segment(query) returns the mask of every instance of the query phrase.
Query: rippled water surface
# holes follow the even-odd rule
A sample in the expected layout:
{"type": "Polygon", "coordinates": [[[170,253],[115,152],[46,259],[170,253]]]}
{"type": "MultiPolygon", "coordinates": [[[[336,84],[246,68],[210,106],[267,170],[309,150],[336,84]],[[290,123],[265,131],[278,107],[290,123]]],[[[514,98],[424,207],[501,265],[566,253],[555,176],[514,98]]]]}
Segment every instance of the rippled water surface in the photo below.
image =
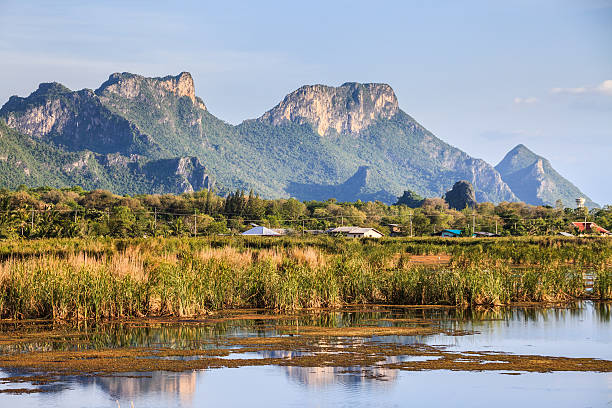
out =
{"type": "MultiPolygon", "coordinates": [[[[457,407],[612,407],[612,373],[585,372],[515,373],[440,370],[424,371],[407,371],[376,367],[367,375],[356,367],[309,367],[264,365],[176,372],[124,373],[114,376],[79,376],[63,378],[59,383],[46,386],[48,392],[16,395],[0,394],[0,407],[131,407],[167,407],[243,406],[262,407],[279,406],[302,407],[338,406],[457,407]]],[[[282,319],[234,319],[195,324],[114,325],[100,329],[86,328],[98,333],[86,344],[64,344],[60,341],[36,343],[28,347],[42,350],[90,348],[162,346],[176,348],[191,347],[195,342],[244,336],[277,336],[276,325],[320,325],[326,327],[369,325],[390,326],[398,323],[386,319],[421,319],[435,322],[442,329],[467,331],[468,335],[379,336],[368,341],[405,344],[420,343],[443,346],[452,351],[494,351],[519,354],[592,358],[612,360],[612,304],[583,302],[556,308],[525,307],[488,310],[474,310],[399,308],[367,309],[310,313],[282,319]]],[[[223,358],[236,359],[289,358],[292,351],[270,351],[235,353],[223,358]]],[[[397,361],[423,358],[418,356],[396,356],[388,358],[397,361]]],[[[21,373],[0,369],[0,377],[14,376],[21,373]]],[[[0,389],[15,388],[14,384],[2,384],[0,389]]],[[[26,383],[19,388],[32,388],[36,386],[26,383]]],[[[17,350],[5,348],[4,353],[17,350]]]]}

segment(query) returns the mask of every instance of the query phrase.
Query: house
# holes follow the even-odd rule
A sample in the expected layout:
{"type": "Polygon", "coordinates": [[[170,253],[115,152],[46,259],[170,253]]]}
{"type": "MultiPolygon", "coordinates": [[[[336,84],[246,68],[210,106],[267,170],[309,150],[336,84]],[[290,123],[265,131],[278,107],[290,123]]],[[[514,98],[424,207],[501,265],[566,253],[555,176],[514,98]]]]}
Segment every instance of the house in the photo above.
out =
{"type": "Polygon", "coordinates": [[[481,231],[477,231],[473,233],[472,237],[480,237],[478,238],[485,237],[500,237],[500,235],[494,233],[481,231]]]}
{"type": "Polygon", "coordinates": [[[280,236],[283,235],[275,231],[262,226],[256,226],[242,233],[241,235],[252,236],[280,236]]]}
{"type": "Polygon", "coordinates": [[[593,222],[572,222],[572,225],[580,231],[578,232],[587,233],[598,233],[602,235],[612,235],[611,232],[599,226],[593,222]]]}
{"type": "Polygon", "coordinates": [[[384,234],[373,228],[353,228],[347,235],[347,237],[362,238],[380,238],[384,236],[384,234]]]}
{"type": "Polygon", "coordinates": [[[445,237],[457,237],[461,236],[462,232],[461,230],[451,229],[445,229],[434,235],[445,237]]]}
{"type": "Polygon", "coordinates": [[[347,237],[356,238],[379,238],[385,236],[381,232],[373,228],[363,228],[351,226],[345,227],[344,226],[327,230],[326,233],[333,235],[342,235],[347,237]]]}
{"type": "Polygon", "coordinates": [[[401,236],[402,234],[402,225],[398,224],[387,224],[387,225],[390,229],[390,236],[401,236]]]}

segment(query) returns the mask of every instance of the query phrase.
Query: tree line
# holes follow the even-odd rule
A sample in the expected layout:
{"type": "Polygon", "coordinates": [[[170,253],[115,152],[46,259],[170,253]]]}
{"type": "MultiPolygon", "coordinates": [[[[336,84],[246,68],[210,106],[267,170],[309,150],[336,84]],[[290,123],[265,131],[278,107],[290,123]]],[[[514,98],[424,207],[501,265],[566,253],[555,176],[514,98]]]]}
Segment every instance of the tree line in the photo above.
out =
{"type": "Polygon", "coordinates": [[[291,233],[310,233],[342,225],[352,225],[376,228],[387,235],[392,232],[390,224],[396,225],[400,235],[426,236],[447,228],[490,232],[502,235],[550,235],[563,231],[573,233],[572,221],[593,221],[608,230],[612,229],[612,206],[606,206],[600,209],[577,209],[503,202],[499,204],[483,203],[461,210],[451,209],[443,198],[426,198],[413,205],[401,204],[388,205],[380,202],[339,202],[335,200],[302,202],[295,199],[262,199],[256,193],[239,190],[222,197],[210,191],[179,194],[120,196],[104,190],[86,191],[79,187],[57,189],[48,187],[34,188],[21,187],[16,190],[0,189],[0,238],[36,238],[104,236],[121,237],[184,236],[239,233],[255,225],[286,229],[291,233]]]}

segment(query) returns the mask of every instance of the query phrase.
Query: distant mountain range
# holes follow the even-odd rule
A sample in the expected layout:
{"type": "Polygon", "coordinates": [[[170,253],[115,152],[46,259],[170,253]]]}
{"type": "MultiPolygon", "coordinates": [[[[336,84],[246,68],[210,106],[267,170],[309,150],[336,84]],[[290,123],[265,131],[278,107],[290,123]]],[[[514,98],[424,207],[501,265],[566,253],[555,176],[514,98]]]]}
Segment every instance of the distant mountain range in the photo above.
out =
{"type": "Polygon", "coordinates": [[[87,189],[104,188],[121,194],[183,192],[213,187],[222,193],[237,189],[255,190],[264,197],[273,198],[293,196],[302,200],[336,198],[341,201],[376,200],[391,203],[407,188],[427,197],[442,196],[459,179],[473,183],[477,201],[524,201],[531,204],[553,204],[560,197],[566,205],[574,205],[574,198],[585,195],[555,172],[547,161],[519,145],[496,168],[440,140],[400,109],[395,95],[390,85],[346,83],[338,87],[319,85],[304,86],[288,95],[276,106],[258,118],[233,126],[210,114],[202,100],[196,96],[192,76],[185,72],[175,76],[148,78],[128,73],[114,73],[96,90],[72,91],[59,83],[44,83],[27,98],[13,96],[0,110],[0,186],[14,188],[21,184],[32,186],[48,185],[57,187],[78,184],[87,189]]]}

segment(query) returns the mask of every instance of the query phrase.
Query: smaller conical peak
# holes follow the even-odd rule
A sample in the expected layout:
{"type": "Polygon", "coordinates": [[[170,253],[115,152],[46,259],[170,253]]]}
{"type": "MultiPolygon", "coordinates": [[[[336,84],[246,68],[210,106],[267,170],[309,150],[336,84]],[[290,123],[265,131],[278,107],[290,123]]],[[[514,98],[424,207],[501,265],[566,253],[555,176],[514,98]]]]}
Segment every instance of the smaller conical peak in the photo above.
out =
{"type": "Polygon", "coordinates": [[[316,132],[322,136],[331,132],[356,134],[379,119],[391,119],[399,110],[397,98],[393,90],[388,84],[347,82],[338,87],[334,87],[322,85],[306,85],[287,95],[282,102],[262,116],[259,120],[268,122],[274,125],[278,125],[289,122],[302,124],[307,123],[313,126],[316,132]]]}
{"type": "Polygon", "coordinates": [[[525,153],[529,153],[533,154],[534,153],[523,144],[519,144],[513,148],[509,153],[518,154],[525,153]]]}
{"type": "Polygon", "coordinates": [[[134,99],[141,95],[144,86],[161,96],[168,95],[174,95],[178,97],[186,96],[194,103],[199,105],[203,109],[207,109],[202,101],[195,96],[195,90],[193,78],[189,72],[183,72],[175,76],[170,76],[149,78],[125,72],[111,74],[108,80],[102,84],[96,93],[100,95],[109,94],[114,94],[127,99],[134,99]]]}
{"type": "MultiPolygon", "coordinates": [[[[539,156],[522,144],[519,144],[509,151],[502,160],[495,168],[502,176],[509,174],[536,164],[539,159],[544,163],[545,159],[539,156]]],[[[542,163],[540,167],[544,167],[542,163]]]]}

